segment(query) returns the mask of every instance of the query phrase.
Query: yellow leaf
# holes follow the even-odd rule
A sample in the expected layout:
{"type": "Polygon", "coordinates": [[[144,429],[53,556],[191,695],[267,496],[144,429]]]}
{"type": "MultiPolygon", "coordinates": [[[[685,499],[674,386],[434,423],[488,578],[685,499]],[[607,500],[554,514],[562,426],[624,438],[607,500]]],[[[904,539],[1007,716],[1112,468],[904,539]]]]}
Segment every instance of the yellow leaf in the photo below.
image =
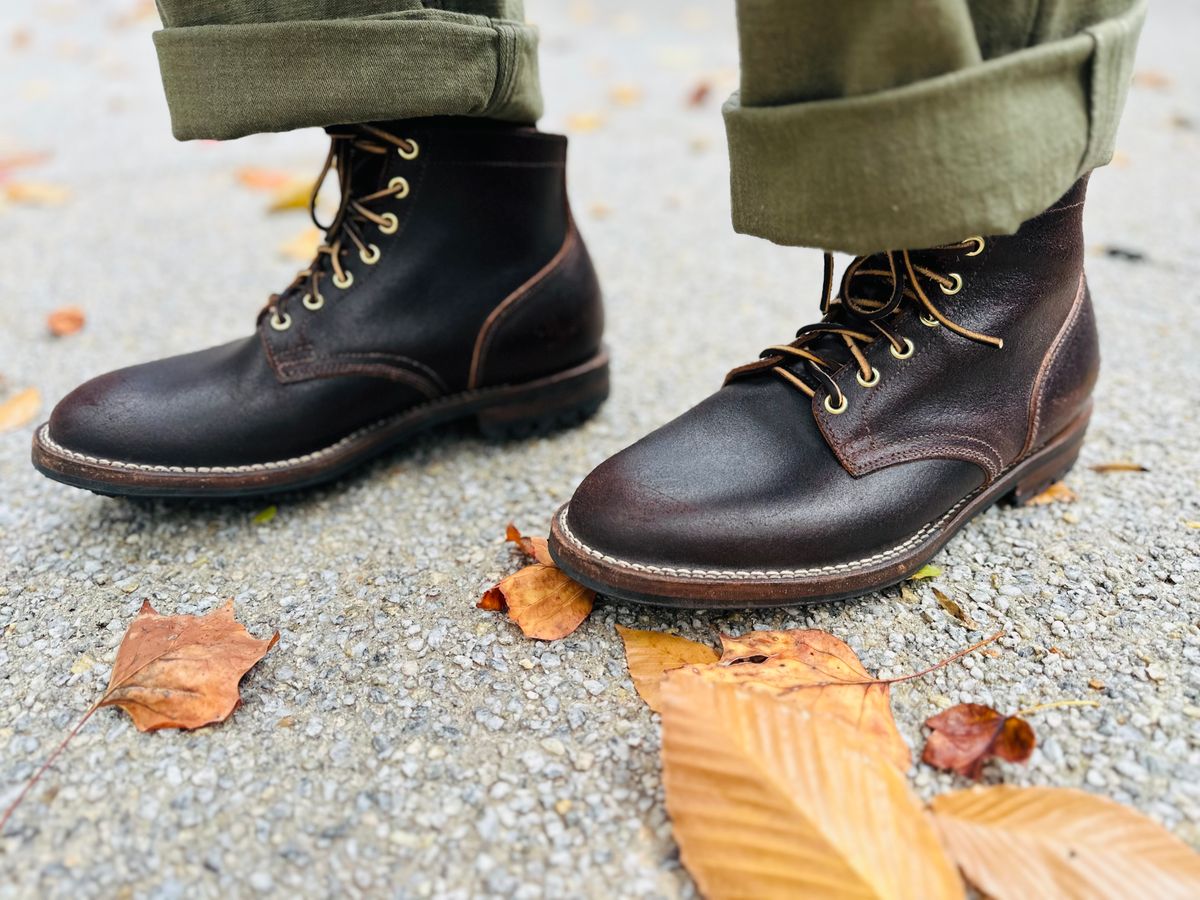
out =
{"type": "Polygon", "coordinates": [[[610,94],[611,99],[614,104],[620,106],[634,106],[641,102],[643,95],[642,89],[638,86],[633,84],[621,84],[614,87],[610,94]]]}
{"type": "Polygon", "coordinates": [[[6,400],[0,403],[0,433],[15,430],[25,425],[35,417],[41,406],[41,395],[37,389],[31,387],[20,391],[6,400]]]}
{"type": "Polygon", "coordinates": [[[314,187],[312,179],[294,178],[284,183],[274,190],[268,211],[273,213],[291,210],[308,210],[314,187]]]}
{"type": "Polygon", "coordinates": [[[256,524],[265,524],[271,522],[277,515],[277,505],[269,505],[254,516],[252,521],[256,524]]]}
{"type": "Polygon", "coordinates": [[[653,711],[661,712],[661,683],[667,671],[687,665],[716,663],[719,655],[709,646],[674,635],[651,631],[626,628],[618,624],[616,628],[624,643],[628,668],[638,694],[653,711]]]}
{"type": "Polygon", "coordinates": [[[872,743],[844,722],[800,709],[769,694],[731,685],[707,683],[689,668],[670,673],[663,683],[663,776],[667,805],[683,862],[706,898],[920,898],[926,900],[963,897],[963,885],[904,776],[874,751],[872,743]]]}
{"type": "Polygon", "coordinates": [[[1052,484],[1042,492],[1025,502],[1025,505],[1032,506],[1048,505],[1054,503],[1070,503],[1076,500],[1077,496],[1073,490],[1060,481],[1052,484]]]}
{"type": "Polygon", "coordinates": [[[70,192],[67,188],[54,184],[34,182],[9,182],[5,187],[5,195],[9,201],[17,204],[47,206],[54,206],[64,204],[70,197],[70,192]]]}
{"type": "Polygon", "coordinates": [[[1107,463],[1095,464],[1090,467],[1094,472],[1104,474],[1118,472],[1145,472],[1149,471],[1146,467],[1140,464],[1129,461],[1120,461],[1107,463]]]}
{"type": "Polygon", "coordinates": [[[1072,789],[999,785],[953,792],[935,797],[930,808],[948,851],[970,882],[996,900],[1036,897],[1109,898],[1152,897],[1156,900],[1200,897],[1200,855],[1151,820],[1108,799],[1072,789]]]}
{"type": "Polygon", "coordinates": [[[567,129],[572,132],[579,133],[588,133],[596,131],[604,125],[604,118],[600,114],[592,112],[586,112],[568,116],[567,121],[567,129]]]}
{"type": "Polygon", "coordinates": [[[307,263],[312,260],[322,239],[321,231],[315,227],[311,227],[284,244],[279,248],[282,255],[288,258],[307,263]]]}
{"type": "Polygon", "coordinates": [[[921,580],[936,577],[942,574],[942,570],[938,566],[931,564],[926,564],[909,577],[910,580],[921,580]]]}

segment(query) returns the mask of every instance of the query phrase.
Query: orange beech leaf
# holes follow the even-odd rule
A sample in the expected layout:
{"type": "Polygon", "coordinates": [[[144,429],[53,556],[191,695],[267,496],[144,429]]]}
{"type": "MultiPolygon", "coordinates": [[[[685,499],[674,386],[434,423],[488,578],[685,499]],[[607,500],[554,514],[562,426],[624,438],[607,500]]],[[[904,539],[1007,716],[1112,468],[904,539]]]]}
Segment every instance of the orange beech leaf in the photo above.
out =
{"type": "Polygon", "coordinates": [[[36,415],[41,406],[41,394],[36,388],[30,387],[18,392],[0,403],[0,433],[20,428],[32,420],[36,415]]]}
{"type": "Polygon", "coordinates": [[[817,630],[789,630],[785,631],[753,631],[736,638],[722,634],[723,655],[716,664],[692,668],[704,681],[736,684],[778,695],[780,699],[813,712],[842,720],[876,740],[884,757],[903,772],[911,766],[911,754],[895,723],[890,706],[890,682],[879,680],[868,673],[852,649],[833,635],[817,630]]]}
{"type": "Polygon", "coordinates": [[[47,319],[47,327],[51,334],[58,337],[70,335],[81,330],[86,321],[86,316],[82,308],[75,306],[65,306],[51,312],[47,319]]]}
{"type": "Polygon", "coordinates": [[[667,673],[662,686],[662,761],[666,803],[683,864],[696,881],[701,895],[718,900],[725,898],[963,898],[961,878],[941,846],[931,821],[911,790],[904,775],[878,753],[876,740],[844,721],[784,702],[776,695],[741,684],[715,683],[702,677],[703,668],[687,667],[667,673]]]}
{"type": "Polygon", "coordinates": [[[931,803],[932,818],[949,853],[968,880],[984,894],[997,900],[1022,900],[1033,897],[1108,898],[1146,897],[1159,899],[1200,897],[1200,855],[1148,818],[1111,800],[1069,788],[997,786],[972,788],[936,796],[931,803]]]}
{"type": "Polygon", "coordinates": [[[477,605],[481,609],[506,612],[510,620],[517,624],[528,638],[554,640],[570,635],[591,614],[596,593],[575,582],[557,568],[550,556],[546,538],[523,536],[511,522],[506,528],[506,539],[516,544],[523,554],[535,560],[532,564],[505,578],[484,593],[477,605]]]}
{"type": "Polygon", "coordinates": [[[984,764],[992,757],[998,757],[1010,762],[1025,762],[1031,755],[1036,743],[1034,731],[1025,720],[1015,716],[1004,716],[986,705],[966,703],[957,705],[927,719],[925,725],[932,730],[922,754],[922,761],[939,768],[948,769],[973,779],[979,779],[984,764]]]}
{"type": "Polygon", "coordinates": [[[709,646],[674,635],[652,631],[627,628],[618,624],[616,628],[624,644],[628,668],[637,692],[650,708],[656,712],[661,712],[661,686],[666,672],[687,665],[716,663],[719,655],[709,646]]]}
{"type": "Polygon", "coordinates": [[[122,640],[107,688],[97,707],[118,706],[127,712],[141,732],[167,728],[193,729],[226,719],[240,702],[239,681],[278,642],[278,632],[264,640],[254,639],[234,617],[233,601],[203,616],[162,616],[146,600],[122,640]]]}

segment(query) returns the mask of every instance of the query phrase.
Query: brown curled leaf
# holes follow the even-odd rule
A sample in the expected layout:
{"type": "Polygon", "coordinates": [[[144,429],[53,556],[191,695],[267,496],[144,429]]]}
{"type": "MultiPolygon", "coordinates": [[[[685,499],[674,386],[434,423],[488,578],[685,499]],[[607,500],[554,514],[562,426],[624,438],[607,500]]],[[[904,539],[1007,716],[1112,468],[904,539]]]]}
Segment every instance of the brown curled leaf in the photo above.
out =
{"type": "Polygon", "coordinates": [[[968,703],[957,705],[927,719],[925,725],[932,729],[922,755],[922,761],[937,768],[948,769],[976,781],[980,776],[984,765],[990,758],[997,757],[1012,762],[1025,762],[1030,756],[1036,744],[1035,733],[1027,721],[1015,716],[1006,716],[985,705],[968,703]]]}

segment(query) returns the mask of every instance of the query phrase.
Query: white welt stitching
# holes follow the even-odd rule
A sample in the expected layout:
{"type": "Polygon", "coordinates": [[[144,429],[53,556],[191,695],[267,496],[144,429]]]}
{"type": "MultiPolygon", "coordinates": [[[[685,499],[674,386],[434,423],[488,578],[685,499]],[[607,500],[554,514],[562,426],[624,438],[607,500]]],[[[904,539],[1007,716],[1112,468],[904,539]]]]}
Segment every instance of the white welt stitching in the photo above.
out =
{"type": "Polygon", "coordinates": [[[282,460],[233,466],[187,467],[143,464],[100,458],[80,453],[64,447],[51,438],[49,431],[49,423],[43,425],[38,434],[39,441],[46,447],[60,455],[77,461],[119,470],[153,472],[177,474],[238,474],[279,470],[314,461],[336,454],[363,437],[434,407],[492,392],[505,386],[461,392],[416,406],[399,415],[383,419],[354,431],[328,447],[306,454],[282,460]]]}
{"type": "Polygon", "coordinates": [[[936,521],[926,525],[903,543],[869,557],[845,563],[812,568],[790,569],[692,569],[636,563],[606,555],[584,544],[570,529],[567,523],[568,504],[560,513],[559,524],[565,536],[575,547],[594,558],[627,569],[655,574],[678,575],[713,580],[740,580],[748,578],[761,578],[778,579],[810,576],[849,571],[857,569],[892,558],[918,543],[946,522],[979,493],[981,489],[968,495],[936,521]]]}

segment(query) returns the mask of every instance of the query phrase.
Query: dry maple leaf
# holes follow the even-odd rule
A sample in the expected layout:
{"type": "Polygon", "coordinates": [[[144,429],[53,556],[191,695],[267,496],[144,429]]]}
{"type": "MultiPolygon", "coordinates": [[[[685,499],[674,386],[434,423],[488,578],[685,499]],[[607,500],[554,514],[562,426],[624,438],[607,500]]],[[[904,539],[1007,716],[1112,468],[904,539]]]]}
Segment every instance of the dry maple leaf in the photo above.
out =
{"type": "Polygon", "coordinates": [[[86,316],[82,308],[78,306],[66,306],[57,309],[50,313],[47,319],[47,327],[51,334],[57,337],[67,336],[81,330],[86,321],[86,316]]]}
{"type": "Polygon", "coordinates": [[[122,639],[106,690],[24,786],[0,819],[0,832],[19,804],[96,711],[107,706],[116,706],[128,713],[139,731],[152,731],[164,728],[193,729],[226,719],[240,703],[239,681],[280,639],[277,632],[267,639],[255,639],[234,619],[233,601],[203,616],[162,616],[146,600],[122,639]]]}
{"type": "Polygon", "coordinates": [[[1076,789],[1001,786],[971,788],[935,797],[931,804],[932,817],[948,851],[970,882],[988,896],[1000,900],[1036,897],[1109,898],[1150,897],[1160,900],[1200,897],[1200,855],[1151,820],[1112,801],[1076,789]]]}
{"type": "Polygon", "coordinates": [[[525,537],[510,522],[505,537],[536,562],[503,579],[483,594],[477,605],[480,609],[505,612],[527,637],[544,640],[555,640],[571,634],[591,614],[596,593],[575,582],[557,568],[549,554],[547,540],[541,537],[525,537]]]}
{"type": "Polygon", "coordinates": [[[940,845],[932,825],[901,773],[876,753],[874,741],[840,720],[780,702],[777,696],[736,685],[709,682],[691,667],[671,671],[663,682],[662,739],[663,775],[667,806],[683,862],[706,898],[755,897],[962,898],[963,884],[940,845]]]}
{"type": "Polygon", "coordinates": [[[269,639],[257,640],[234,618],[233,601],[203,616],[162,616],[146,600],[122,640],[106,692],[95,707],[117,706],[125,710],[141,732],[166,728],[193,729],[226,719],[240,702],[239,681],[259,661],[280,638],[277,632],[269,639]]]}
{"type": "Polygon", "coordinates": [[[636,690],[647,705],[656,712],[661,712],[661,684],[667,672],[686,665],[702,665],[718,662],[718,654],[709,646],[674,635],[645,630],[631,629],[618,624],[616,628],[624,644],[628,668],[636,690]]]}
{"type": "Polygon", "coordinates": [[[41,394],[36,388],[30,387],[18,392],[0,403],[0,433],[18,429],[32,420],[36,415],[41,406],[41,394]]]}
{"type": "Polygon", "coordinates": [[[957,705],[927,719],[925,725],[932,730],[922,754],[922,761],[937,768],[948,769],[966,777],[977,780],[981,775],[984,764],[994,756],[1010,762],[1025,762],[1031,755],[1036,743],[1034,731],[1025,720],[1016,716],[1004,716],[986,705],[967,703],[957,705]]]}
{"type": "Polygon", "coordinates": [[[719,661],[713,665],[689,667],[703,680],[715,683],[732,683],[775,694],[785,701],[813,712],[842,720],[876,741],[884,757],[903,772],[911,766],[911,754],[896,726],[890,707],[890,682],[878,679],[869,674],[852,649],[836,637],[820,630],[789,630],[785,631],[753,631],[736,638],[722,634],[723,653],[719,661]]]}

